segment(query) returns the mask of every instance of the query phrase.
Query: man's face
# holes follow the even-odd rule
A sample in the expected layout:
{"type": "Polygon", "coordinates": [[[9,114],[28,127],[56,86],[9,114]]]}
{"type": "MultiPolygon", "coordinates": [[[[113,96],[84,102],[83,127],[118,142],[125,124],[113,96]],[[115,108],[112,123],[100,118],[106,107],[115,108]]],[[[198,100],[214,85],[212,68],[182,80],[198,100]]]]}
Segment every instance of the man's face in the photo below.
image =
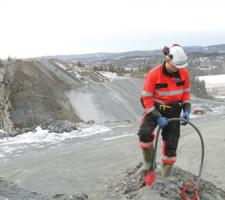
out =
{"type": "Polygon", "coordinates": [[[175,67],[169,59],[167,67],[171,72],[177,72],[178,70],[179,69],[175,67]]]}

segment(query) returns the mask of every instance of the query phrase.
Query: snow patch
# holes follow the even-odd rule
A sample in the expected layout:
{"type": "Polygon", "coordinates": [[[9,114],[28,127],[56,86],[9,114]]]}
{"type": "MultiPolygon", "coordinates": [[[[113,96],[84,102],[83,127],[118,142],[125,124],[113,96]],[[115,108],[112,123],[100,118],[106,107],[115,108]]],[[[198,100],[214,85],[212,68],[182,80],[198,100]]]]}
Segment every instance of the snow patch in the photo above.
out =
{"type": "Polygon", "coordinates": [[[204,76],[200,76],[196,77],[201,81],[204,80],[206,84],[206,87],[217,87],[219,85],[224,86],[225,84],[225,74],[220,74],[222,75],[216,75],[204,76]]]}
{"type": "Polygon", "coordinates": [[[27,149],[31,147],[42,148],[50,144],[56,144],[66,139],[78,138],[82,138],[90,136],[107,132],[109,132],[111,129],[107,127],[98,125],[91,125],[93,126],[85,127],[81,127],[81,130],[75,130],[71,132],[57,133],[49,133],[48,130],[44,130],[40,127],[37,127],[35,131],[28,132],[24,134],[16,136],[17,137],[5,137],[0,139],[0,157],[5,157],[8,155],[14,155],[20,153],[22,150],[27,149]]]}
{"type": "Polygon", "coordinates": [[[65,70],[67,69],[66,66],[65,66],[62,64],[58,62],[54,63],[56,64],[61,68],[65,70]]]}
{"type": "Polygon", "coordinates": [[[206,88],[208,93],[213,96],[216,95],[224,96],[225,94],[225,74],[220,74],[222,75],[216,75],[204,76],[200,76],[197,78],[201,81],[204,80],[205,82],[206,88]]]}
{"type": "Polygon", "coordinates": [[[103,71],[99,71],[100,74],[111,80],[116,79],[126,79],[126,77],[119,76],[117,73],[113,72],[103,71]]]}
{"type": "Polygon", "coordinates": [[[79,79],[83,78],[82,77],[78,72],[74,71],[75,76],[79,79]]]}
{"type": "Polygon", "coordinates": [[[225,96],[215,95],[214,97],[218,99],[225,99],[225,96]]]}

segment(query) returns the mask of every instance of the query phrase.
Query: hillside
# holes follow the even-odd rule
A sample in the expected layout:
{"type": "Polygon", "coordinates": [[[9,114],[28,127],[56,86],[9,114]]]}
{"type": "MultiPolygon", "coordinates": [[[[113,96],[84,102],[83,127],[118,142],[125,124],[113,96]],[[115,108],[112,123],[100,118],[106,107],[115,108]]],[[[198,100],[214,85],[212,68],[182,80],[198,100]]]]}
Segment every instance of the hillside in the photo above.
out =
{"type": "MultiPolygon", "coordinates": [[[[96,71],[77,62],[67,62],[57,59],[26,59],[4,64],[6,73],[2,83],[5,92],[4,101],[10,99],[10,104],[4,108],[11,120],[19,135],[9,138],[7,132],[0,131],[0,173],[2,178],[2,185],[0,189],[4,188],[5,193],[1,193],[6,198],[16,199],[10,192],[14,188],[22,200],[25,195],[28,200],[32,195],[37,199],[42,197],[51,199],[55,194],[58,199],[88,199],[98,200],[103,199],[140,199],[145,200],[149,195],[155,198],[162,199],[162,191],[141,187],[134,191],[132,184],[130,192],[123,193],[136,173],[132,169],[129,177],[125,172],[127,168],[137,169],[137,163],[141,158],[138,142],[137,133],[143,111],[139,99],[144,79],[129,77],[125,75],[120,76],[112,72],[96,71]],[[78,194],[86,193],[82,197],[76,196],[66,198],[64,194],[78,194]],[[11,104],[11,110],[8,109],[11,104]]],[[[206,155],[202,177],[210,182],[202,181],[201,189],[207,194],[203,199],[211,200],[212,196],[217,200],[223,199],[225,185],[223,164],[225,159],[214,156],[223,151],[225,106],[223,102],[212,100],[205,100],[193,97],[193,108],[203,107],[206,113],[198,115],[191,114],[191,121],[198,126],[203,134],[206,145],[206,155]]],[[[182,127],[182,134],[179,152],[179,159],[176,165],[183,169],[178,172],[186,175],[185,170],[195,173],[198,166],[200,153],[198,141],[193,134],[193,130],[187,127],[182,127]]],[[[172,199],[167,194],[164,199],[172,199]]],[[[138,184],[143,182],[133,181],[138,184]]],[[[180,195],[178,190],[175,195],[180,195]]],[[[160,159],[160,151],[158,157],[160,159]]]]}
{"type": "MultiPolygon", "coordinates": [[[[97,71],[80,63],[74,62],[67,62],[56,59],[31,59],[26,60],[18,60],[5,65],[7,85],[6,95],[10,100],[10,105],[5,108],[8,115],[12,122],[8,122],[8,124],[13,123],[13,127],[18,130],[16,134],[26,131],[32,130],[38,126],[46,128],[51,126],[54,131],[73,130],[75,123],[83,121],[93,121],[97,122],[126,120],[137,121],[142,111],[139,101],[140,93],[143,83],[143,79],[128,77],[127,72],[119,73],[123,76],[119,76],[111,72],[97,71]]],[[[192,81],[195,81],[194,77],[198,74],[197,71],[202,71],[202,67],[207,61],[207,66],[212,66],[208,59],[199,58],[195,57],[192,62],[201,62],[198,68],[190,67],[192,81]]],[[[192,88],[193,94],[207,97],[205,86],[200,83],[193,83],[192,88]]],[[[222,62],[222,59],[213,58],[215,62],[222,62]]],[[[217,63],[214,65],[219,66],[217,63]]]]}
{"type": "MultiPolygon", "coordinates": [[[[85,63],[92,63],[100,61],[109,60],[118,60],[131,58],[138,57],[161,56],[162,54],[161,48],[156,50],[151,50],[143,51],[145,50],[116,53],[106,53],[102,52],[98,53],[82,54],[78,55],[62,55],[50,56],[46,56],[46,58],[56,58],[67,61],[78,61],[78,60],[85,63]]],[[[219,44],[221,45],[203,46],[188,46],[184,47],[187,52],[190,53],[201,53],[205,54],[212,53],[225,53],[225,44],[219,44]]]]}
{"type": "Polygon", "coordinates": [[[69,121],[73,123],[81,120],[79,118],[75,113],[71,112],[72,107],[68,99],[64,93],[74,86],[79,87],[81,84],[63,72],[55,68],[49,64],[34,60],[19,60],[7,66],[7,73],[9,85],[11,104],[12,105],[11,118],[14,124],[15,128],[33,128],[39,125],[44,123],[48,124],[58,120],[64,120],[69,121]]]}

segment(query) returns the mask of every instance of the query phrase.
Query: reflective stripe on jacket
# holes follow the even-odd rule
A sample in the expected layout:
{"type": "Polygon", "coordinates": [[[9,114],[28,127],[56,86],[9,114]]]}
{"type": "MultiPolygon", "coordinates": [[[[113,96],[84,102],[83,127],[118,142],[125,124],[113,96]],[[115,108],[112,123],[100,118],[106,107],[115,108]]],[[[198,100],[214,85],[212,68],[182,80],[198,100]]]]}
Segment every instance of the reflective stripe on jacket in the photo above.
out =
{"type": "Polygon", "coordinates": [[[165,104],[167,104],[175,102],[179,102],[183,103],[190,102],[190,90],[191,92],[189,77],[187,68],[183,68],[179,69],[180,78],[169,76],[164,73],[163,72],[163,65],[161,64],[156,67],[150,70],[146,76],[144,85],[141,96],[141,99],[146,112],[149,113],[155,109],[154,104],[155,102],[165,104]]]}

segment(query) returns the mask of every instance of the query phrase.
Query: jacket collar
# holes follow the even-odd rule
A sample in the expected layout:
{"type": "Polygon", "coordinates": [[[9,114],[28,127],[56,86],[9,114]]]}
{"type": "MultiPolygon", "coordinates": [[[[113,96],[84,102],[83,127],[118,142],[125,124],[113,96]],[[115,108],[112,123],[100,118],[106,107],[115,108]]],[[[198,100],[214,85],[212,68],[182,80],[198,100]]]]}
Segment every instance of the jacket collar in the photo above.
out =
{"type": "Polygon", "coordinates": [[[180,79],[180,75],[179,68],[177,72],[172,72],[172,73],[167,70],[166,67],[166,61],[164,61],[164,63],[162,65],[162,70],[163,74],[165,74],[167,76],[177,78],[175,79],[180,79]]]}

